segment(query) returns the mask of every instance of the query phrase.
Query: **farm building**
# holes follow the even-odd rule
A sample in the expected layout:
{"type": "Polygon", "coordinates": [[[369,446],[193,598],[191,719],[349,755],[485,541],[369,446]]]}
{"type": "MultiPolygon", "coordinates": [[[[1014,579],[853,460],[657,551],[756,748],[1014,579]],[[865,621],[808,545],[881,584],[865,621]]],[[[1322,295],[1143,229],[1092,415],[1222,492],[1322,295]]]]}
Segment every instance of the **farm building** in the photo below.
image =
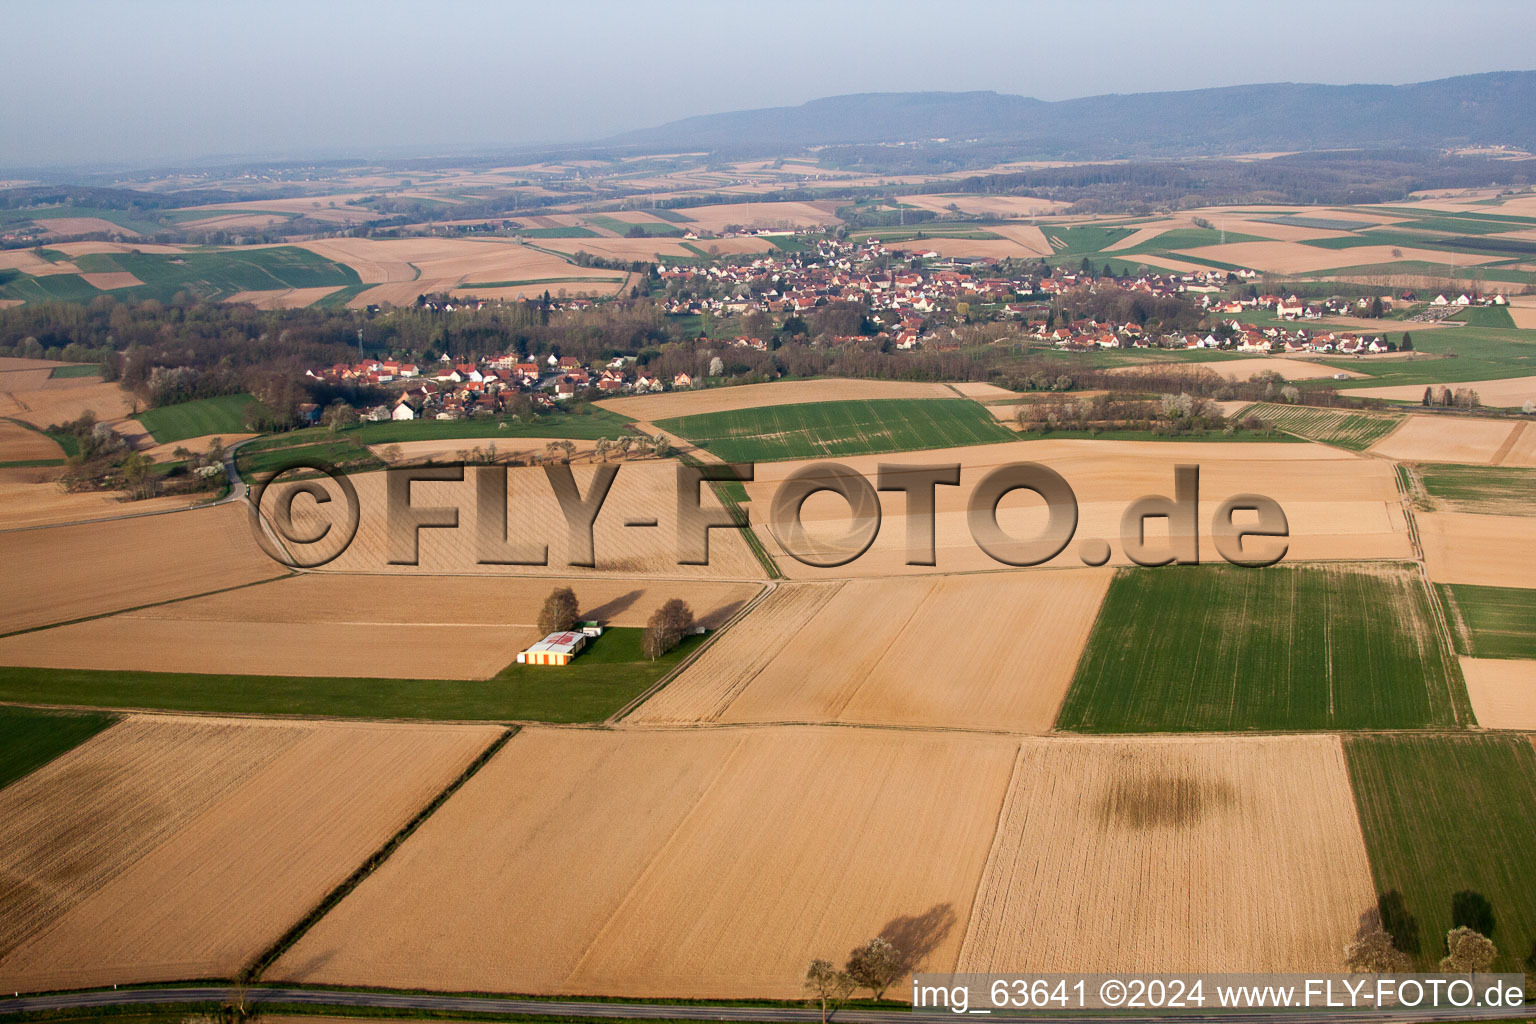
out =
{"type": "Polygon", "coordinates": [[[518,664],[566,666],[584,647],[589,637],[583,632],[562,632],[551,634],[518,654],[516,660],[518,664]]]}

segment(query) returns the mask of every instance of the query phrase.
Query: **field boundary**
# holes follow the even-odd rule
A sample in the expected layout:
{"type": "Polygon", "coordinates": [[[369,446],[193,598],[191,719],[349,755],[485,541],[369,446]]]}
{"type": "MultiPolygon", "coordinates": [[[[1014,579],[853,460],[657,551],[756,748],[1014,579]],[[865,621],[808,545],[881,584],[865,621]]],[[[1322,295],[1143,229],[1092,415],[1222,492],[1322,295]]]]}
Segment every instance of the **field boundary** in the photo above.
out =
{"type": "Polygon", "coordinates": [[[281,575],[218,589],[85,616],[63,621],[28,627],[8,632],[0,633],[0,639],[74,625],[86,622],[179,603],[281,581],[297,575],[291,571],[281,575]]]}
{"type": "Polygon", "coordinates": [[[454,779],[345,879],[333,889],[307,914],[291,927],[269,948],[239,972],[238,980],[242,982],[254,981],[285,952],[390,857],[399,846],[500,751],[519,732],[519,727],[510,726],[493,741],[454,779]]]}
{"type": "Polygon", "coordinates": [[[710,633],[691,653],[649,687],[607,718],[604,724],[616,724],[631,714],[690,667],[728,630],[735,625],[779,587],[778,581],[769,581],[755,596],[718,628],[710,633]]]}

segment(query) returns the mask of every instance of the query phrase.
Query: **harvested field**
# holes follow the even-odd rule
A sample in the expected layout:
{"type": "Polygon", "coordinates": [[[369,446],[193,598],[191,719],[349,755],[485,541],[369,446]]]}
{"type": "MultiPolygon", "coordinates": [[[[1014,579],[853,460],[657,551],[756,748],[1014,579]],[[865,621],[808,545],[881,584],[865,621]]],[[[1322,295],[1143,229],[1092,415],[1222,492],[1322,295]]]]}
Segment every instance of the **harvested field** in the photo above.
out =
{"type": "MultiPolygon", "coordinates": [[[[884,242],[885,247],[894,251],[913,253],[933,252],[947,258],[971,258],[991,260],[1018,259],[1041,255],[1041,250],[1011,238],[989,239],[973,239],[961,237],[932,236],[919,239],[884,242]]],[[[997,233],[992,227],[981,229],[997,233]]],[[[1043,252],[1050,251],[1047,243],[1043,252]]],[[[1032,229],[1038,234],[1040,229],[1032,229]]]]}
{"type": "Polygon", "coordinates": [[[1536,562],[1536,519],[1528,516],[1501,516],[1446,512],[1416,514],[1416,519],[1429,575],[1436,582],[1504,587],[1536,588],[1536,576],[1530,569],[1536,562]]]}
{"type": "Polygon", "coordinates": [[[50,526],[90,522],[140,513],[182,510],[206,500],[207,495],[187,495],[167,496],[129,502],[127,492],[107,491],[69,493],[55,482],[62,470],[56,466],[25,469],[0,469],[0,531],[39,526],[50,526]]]}
{"type": "MultiPolygon", "coordinates": [[[[535,456],[542,458],[548,455],[548,444],[564,439],[556,438],[511,437],[507,438],[487,437],[488,438],[438,439],[369,445],[368,450],[383,461],[396,465],[431,462],[470,461],[477,448],[486,455],[494,450],[494,461],[503,462],[526,460],[535,456]],[[398,459],[391,463],[387,456],[394,454],[398,448],[398,459]]],[[[572,456],[572,461],[590,461],[596,451],[590,441],[573,441],[578,446],[572,456]]]]}
{"type": "Polygon", "coordinates": [[[1462,657],[1461,666],[1478,724],[1481,728],[1536,731],[1536,660],[1498,659],[1481,659],[1462,657]]]}
{"type": "MultiPolygon", "coordinates": [[[[360,498],[361,518],[356,538],[341,556],[323,567],[327,572],[552,576],[593,576],[760,579],[764,571],[738,530],[712,530],[709,543],[710,565],[678,565],[676,462],[643,460],[610,464],[618,470],[593,528],[595,568],[572,568],[568,528],[543,467],[507,467],[510,537],[548,546],[548,565],[482,565],[476,538],[477,480],[492,468],[468,467],[461,482],[421,481],[411,485],[413,507],[458,507],[460,526],[456,529],[422,529],[419,534],[419,565],[390,564],[386,541],[386,473],[365,473],[351,478],[360,498]],[[656,527],[629,528],[626,521],[655,518],[656,527]]],[[[309,498],[295,503],[295,523],[316,525],[325,518],[309,498]]],[[[580,493],[588,496],[599,465],[581,464],[571,466],[580,493]]],[[[725,511],[708,486],[701,488],[702,507],[723,516],[725,511]]],[[[340,512],[345,500],[333,483],[326,485],[335,500],[323,510],[340,512]]],[[[267,514],[284,485],[279,484],[263,502],[267,514]]]]}
{"type": "Polygon", "coordinates": [[[739,225],[744,228],[791,228],[831,226],[841,223],[833,212],[839,203],[835,201],[812,202],[751,202],[693,207],[681,211],[689,218],[688,230],[723,233],[729,225],[739,225]]]}
{"type": "Polygon", "coordinates": [[[703,658],[632,717],[634,721],[825,722],[964,728],[1042,733],[1050,730],[1112,573],[1108,570],[1082,569],[1050,573],[997,573],[917,579],[786,585],[783,600],[754,610],[745,622],[719,640],[703,658]],[[942,681],[935,678],[935,665],[946,666],[942,681]]]}
{"type": "Polygon", "coordinates": [[[25,427],[6,419],[0,419],[0,462],[63,459],[65,454],[57,442],[45,434],[25,427]]]}
{"type": "Polygon", "coordinates": [[[138,232],[102,218],[92,217],[62,217],[35,221],[49,236],[68,236],[95,233],[103,233],[127,237],[138,237],[138,232]]]}
{"type": "Polygon", "coordinates": [[[81,275],[82,279],[102,291],[124,288],[141,286],[143,282],[130,272],[104,272],[100,273],[86,273],[81,275]]]}
{"type": "Polygon", "coordinates": [[[129,718],[1,792],[4,874],[20,883],[0,896],[0,986],[29,991],[232,975],[274,941],[460,773],[501,731],[495,727],[408,726],[146,717],[129,718]]]}
{"type": "Polygon", "coordinates": [[[49,244],[49,248],[62,252],[71,257],[98,253],[117,254],[135,252],[150,254],[175,254],[187,251],[188,247],[182,245],[151,243],[127,243],[100,241],[81,241],[49,244]]]}
{"type": "Polygon", "coordinates": [[[951,205],[958,207],[961,212],[966,214],[996,217],[1032,217],[1052,214],[1067,207],[1070,203],[1034,197],[963,194],[948,194],[944,195],[916,195],[902,196],[900,200],[903,204],[942,213],[948,212],[951,205]]]}
{"type": "MultiPolygon", "coordinates": [[[[214,441],[219,441],[225,448],[260,435],[251,433],[239,433],[211,434],[181,439],[160,444],[154,444],[153,439],[148,430],[140,425],[139,430],[152,446],[145,450],[145,454],[155,461],[172,461],[176,458],[174,450],[181,448],[198,453],[205,453],[210,450],[214,441]]],[[[129,426],[137,421],[128,421],[129,426]]]]}
{"type": "MultiPolygon", "coordinates": [[[[1482,405],[1499,408],[1518,408],[1528,401],[1536,400],[1536,376],[1521,377],[1467,382],[1450,385],[1454,388],[1468,388],[1477,392],[1482,405]]],[[[1408,385],[1350,389],[1340,392],[1345,395],[1416,403],[1422,400],[1425,388],[1421,385],[1408,385]]]]}
{"type": "MultiPolygon", "coordinates": [[[[568,281],[573,277],[610,279],[614,288],[626,277],[625,272],[576,267],[561,258],[515,242],[429,237],[394,239],[330,239],[302,243],[302,247],[353,269],[364,283],[379,285],[354,296],[347,305],[356,308],[373,303],[408,304],[419,294],[449,291],[467,284],[537,280],[568,281]]],[[[570,291],[607,287],[598,284],[570,284],[570,291]]],[[[550,284],[552,292],[562,285],[550,284]]]]}
{"type": "Polygon", "coordinates": [[[1365,450],[1400,424],[1403,418],[1400,414],[1379,415],[1268,403],[1257,403],[1246,408],[1239,417],[1257,416],[1281,430],[1313,440],[1357,451],[1365,450]]]}
{"type": "MultiPolygon", "coordinates": [[[[1081,567],[1081,540],[1119,537],[1121,518],[1128,504],[1143,495],[1172,494],[1175,465],[1198,463],[1201,469],[1201,559],[1220,560],[1207,529],[1218,504],[1231,495],[1259,492],[1273,497],[1286,512],[1290,530],[1288,559],[1413,558],[1393,469],[1386,460],[1367,460],[1333,447],[1292,442],[1279,444],[1082,440],[1019,441],[881,456],[851,456],[837,460],[873,480],[882,462],[927,466],[961,463],[961,485],[935,488],[937,566],[906,566],[905,495],[881,491],[882,525],[870,549],[853,563],[832,569],[805,565],[783,550],[771,525],[771,499],[783,480],[807,462],[759,463],[754,482],[745,484],[755,531],[783,570],[793,579],[827,579],[1004,569],[974,542],[968,524],[967,501],[982,476],[998,467],[1019,462],[1041,462],[1064,477],[1077,496],[1079,519],[1074,541],[1046,566],[1081,567]]],[[[1041,536],[1046,517],[1042,501],[1028,491],[1019,491],[1002,498],[997,515],[1000,528],[1019,538],[1041,536]]],[[[835,495],[820,492],[804,502],[801,520],[813,540],[841,536],[850,523],[847,503],[835,495]]],[[[1112,564],[1129,564],[1118,542],[1111,550],[1112,564]]],[[[1165,536],[1153,520],[1147,537],[1165,536]]],[[[1263,543],[1250,539],[1250,550],[1263,543]]]]}
{"type": "Polygon", "coordinates": [[[260,309],[288,309],[303,308],[313,304],[338,289],[339,285],[319,287],[283,289],[262,291],[246,291],[237,293],[223,300],[227,303],[249,303],[260,309]]]}
{"type": "Polygon", "coordinates": [[[0,664],[52,668],[217,674],[415,679],[489,679],[514,662],[517,652],[542,636],[536,627],[540,607],[552,588],[565,582],[575,586],[584,615],[614,626],[643,627],[652,612],[671,597],[684,597],[703,626],[717,628],[758,591],[754,584],[699,582],[641,585],[609,580],[557,580],[380,576],[364,578],[310,573],[248,588],[0,639],[0,664]],[[417,633],[432,638],[428,643],[396,642],[417,633]]]}
{"type": "Polygon", "coordinates": [[[1221,244],[1180,251],[1174,254],[1221,262],[1264,272],[1283,274],[1303,274],[1335,268],[1414,261],[1468,266],[1495,261],[1499,257],[1384,245],[1337,249],[1328,249],[1295,242],[1273,241],[1256,241],[1221,244]]]}
{"type": "Polygon", "coordinates": [[[36,530],[0,533],[0,561],[8,570],[0,580],[0,633],[103,614],[280,576],[286,569],[265,556],[251,538],[244,507],[232,504],[212,508],[36,530]]]}
{"type": "Polygon", "coordinates": [[[1277,373],[1287,380],[1303,380],[1327,378],[1343,373],[1351,377],[1361,377],[1365,375],[1349,371],[1342,371],[1334,367],[1297,358],[1276,356],[1220,360],[1194,364],[1214,371],[1234,381],[1246,381],[1256,374],[1267,372],[1277,373]]]}
{"type": "Polygon", "coordinates": [[[133,410],[132,397],[115,383],[107,383],[96,377],[55,378],[24,386],[5,379],[16,374],[0,375],[0,416],[19,419],[42,428],[75,420],[87,410],[94,412],[99,421],[113,422],[129,415],[133,410]]]}
{"type": "Polygon", "coordinates": [[[1122,569],[1110,587],[1062,708],[1058,728],[1092,733],[1450,727],[1467,724],[1465,692],[1420,575],[1409,565],[1280,566],[1257,570],[1221,564],[1122,569]]]}
{"type": "Polygon", "coordinates": [[[981,382],[960,382],[949,386],[961,396],[984,402],[995,399],[1016,400],[1020,398],[1020,394],[992,384],[981,382]]]}
{"type": "Polygon", "coordinates": [[[856,942],[882,932],[925,946],[930,969],[951,969],[1017,746],[1005,738],[805,728],[801,729],[607,732],[525,729],[366,881],[285,955],[267,975],[272,980],[463,990],[694,997],[798,998],[805,964],[812,956],[842,957],[856,942]],[[770,907],[800,907],[804,912],[767,912],[770,907]]]}
{"type": "Polygon", "coordinates": [[[1410,414],[1402,426],[1371,447],[1373,453],[1402,461],[1437,462],[1494,465],[1497,456],[1510,454],[1504,446],[1519,423],[1511,420],[1496,420],[1424,414],[1420,415],[1410,414]]]}
{"type": "Polygon", "coordinates": [[[948,398],[954,395],[947,385],[938,383],[829,378],[819,378],[674,392],[654,395],[599,400],[595,404],[630,419],[654,422],[659,419],[770,406],[864,399],[948,398]]]}
{"type": "Polygon", "coordinates": [[[955,969],[966,973],[1027,969],[1036,972],[1274,972],[1343,971],[1342,951],[1376,898],[1341,746],[1334,736],[1231,739],[1154,739],[1105,741],[1025,740],[955,969]]]}

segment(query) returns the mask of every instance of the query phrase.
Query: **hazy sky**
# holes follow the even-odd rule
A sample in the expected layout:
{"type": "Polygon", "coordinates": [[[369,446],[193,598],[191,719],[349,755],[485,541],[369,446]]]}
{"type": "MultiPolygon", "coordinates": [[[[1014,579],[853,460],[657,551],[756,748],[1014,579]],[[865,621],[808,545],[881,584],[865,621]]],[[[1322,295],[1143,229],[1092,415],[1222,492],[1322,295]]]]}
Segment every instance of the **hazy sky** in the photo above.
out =
{"type": "Polygon", "coordinates": [[[780,0],[736,4],[647,0],[514,3],[420,0],[409,3],[264,0],[37,1],[8,3],[0,48],[0,167],[123,161],[150,164],[234,155],[283,157],[453,151],[585,139],[702,113],[781,105],[850,92],[989,89],[1050,99],[1274,81],[1403,83],[1484,71],[1536,68],[1536,2],[1384,0],[1265,4],[1176,0],[1036,3],[946,2],[803,3],[780,0]]]}

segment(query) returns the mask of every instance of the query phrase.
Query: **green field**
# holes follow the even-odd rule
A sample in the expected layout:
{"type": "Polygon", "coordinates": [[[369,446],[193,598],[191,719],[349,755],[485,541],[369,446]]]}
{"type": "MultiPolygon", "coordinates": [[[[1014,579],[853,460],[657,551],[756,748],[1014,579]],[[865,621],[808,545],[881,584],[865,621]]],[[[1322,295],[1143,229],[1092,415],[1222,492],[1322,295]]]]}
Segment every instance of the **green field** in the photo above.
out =
{"type": "Polygon", "coordinates": [[[1056,256],[1084,255],[1097,252],[1105,247],[1133,233],[1133,229],[1125,227],[1084,225],[1080,226],[1042,229],[1056,256]]]}
{"type": "Polygon", "coordinates": [[[116,716],[108,714],[49,711],[20,707],[0,707],[0,787],[6,786],[89,738],[116,721],[116,716]]]}
{"type": "MultiPolygon", "coordinates": [[[[1414,331],[1414,324],[1403,323],[1413,337],[1415,354],[1407,358],[1397,356],[1378,358],[1331,358],[1324,361],[1326,365],[1370,374],[1373,379],[1326,383],[1330,386],[1346,387],[1437,384],[1536,375],[1536,331],[1508,330],[1473,326],[1414,331]]],[[[1387,335],[1392,340],[1399,341],[1402,334],[1395,330],[1387,335]]]]}
{"type": "Polygon", "coordinates": [[[94,376],[99,376],[103,373],[101,365],[97,363],[90,363],[86,364],[73,364],[57,366],[52,369],[50,378],[74,378],[94,376]]]}
{"type": "Polygon", "coordinates": [[[1111,584],[1058,719],[1057,728],[1094,733],[1450,727],[1471,719],[1458,664],[1440,640],[1427,591],[1409,567],[1283,566],[1252,570],[1224,564],[1121,569],[1111,584]]]}
{"type": "Polygon", "coordinates": [[[692,441],[727,462],[762,462],[898,452],[1000,442],[1018,439],[1017,434],[998,423],[984,407],[967,399],[940,399],[859,400],[800,404],[692,415],[657,421],[657,427],[692,441]]]}
{"type": "Polygon", "coordinates": [[[1424,464],[1417,467],[1417,474],[1436,509],[1461,512],[1529,516],[1536,515],[1536,469],[1505,467],[1463,466],[1447,464],[1424,464]]]}
{"type": "Polygon", "coordinates": [[[637,226],[643,229],[648,236],[666,237],[664,236],[681,237],[684,233],[684,229],[676,225],[662,221],[632,222],[604,215],[587,215],[582,218],[586,223],[609,230],[622,237],[627,236],[628,232],[637,226]]]}
{"type": "Polygon", "coordinates": [[[296,246],[279,246],[268,248],[239,250],[219,249],[195,249],[180,254],[106,253],[83,255],[74,262],[85,273],[129,272],[135,275],[144,285],[112,291],[119,298],[171,300],[177,292],[186,291],[207,299],[226,298],[241,291],[354,286],[361,283],[354,270],[296,246]]]}
{"type": "Polygon", "coordinates": [[[1419,970],[1431,969],[1444,951],[1444,936],[1453,926],[1452,902],[1457,893],[1475,893],[1487,901],[1495,921],[1490,937],[1503,954],[1495,971],[1529,971],[1527,958],[1536,953],[1536,867],[1536,753],[1528,737],[1492,735],[1378,736],[1345,737],[1345,751],[1375,883],[1383,905],[1398,908],[1384,917],[1400,948],[1416,955],[1419,970]]]}
{"type": "MultiPolygon", "coordinates": [[[[1264,241],[1261,237],[1235,232],[1224,232],[1217,228],[1181,228],[1167,231],[1128,249],[1116,250],[1116,254],[1147,254],[1241,242],[1264,241]]],[[[1175,260],[1183,256],[1174,255],[1175,260]]]]}
{"type": "Polygon", "coordinates": [[[1458,653],[1479,658],[1536,659],[1536,590],[1460,584],[1435,584],[1451,626],[1458,653]]]}
{"type": "Polygon", "coordinates": [[[384,469],[385,463],[349,437],[326,440],[292,443],[290,434],[283,434],[245,444],[236,453],[237,471],[247,483],[254,483],[262,476],[291,466],[298,460],[318,461],[350,474],[384,469]]]}
{"type": "Polygon", "coordinates": [[[79,274],[56,274],[38,277],[27,274],[20,270],[0,270],[0,299],[28,302],[55,301],[86,303],[103,293],[87,282],[79,274]]]}
{"type": "Polygon", "coordinates": [[[490,680],[422,680],[224,675],[0,667],[0,701],[64,703],[105,708],[133,707],[218,713],[287,714],[437,720],[591,722],[604,720],[648,688],[703,642],[701,637],[689,637],[678,649],[653,662],[640,655],[641,628],[610,628],[567,667],[510,665],[490,680]]]}
{"type": "Polygon", "coordinates": [[[158,443],[166,443],[210,435],[244,433],[249,432],[246,422],[246,409],[254,400],[251,395],[242,393],[195,400],[145,411],[137,417],[158,443]]]}
{"type": "Polygon", "coordinates": [[[1470,306],[1452,318],[1472,326],[1496,328],[1514,328],[1515,324],[1507,308],[1499,306],[1470,306]]]}
{"type": "Polygon", "coordinates": [[[1352,450],[1364,450],[1396,427],[1404,418],[1403,414],[1370,414],[1270,403],[1256,403],[1243,410],[1237,418],[1255,415],[1281,430],[1309,439],[1352,450]]]}
{"type": "Polygon", "coordinates": [[[515,229],[516,234],[531,238],[559,239],[564,238],[585,238],[600,237],[598,233],[588,228],[576,226],[558,226],[554,227],[526,227],[515,229]]]}
{"type": "MultiPolygon", "coordinates": [[[[605,409],[585,405],[579,412],[567,413],[559,412],[542,414],[525,421],[485,418],[368,423],[346,430],[345,435],[361,444],[370,445],[432,439],[485,439],[531,437],[566,438],[574,440],[591,440],[621,437],[630,421],[605,409]]],[[[322,428],[314,433],[325,433],[322,428]]]]}

